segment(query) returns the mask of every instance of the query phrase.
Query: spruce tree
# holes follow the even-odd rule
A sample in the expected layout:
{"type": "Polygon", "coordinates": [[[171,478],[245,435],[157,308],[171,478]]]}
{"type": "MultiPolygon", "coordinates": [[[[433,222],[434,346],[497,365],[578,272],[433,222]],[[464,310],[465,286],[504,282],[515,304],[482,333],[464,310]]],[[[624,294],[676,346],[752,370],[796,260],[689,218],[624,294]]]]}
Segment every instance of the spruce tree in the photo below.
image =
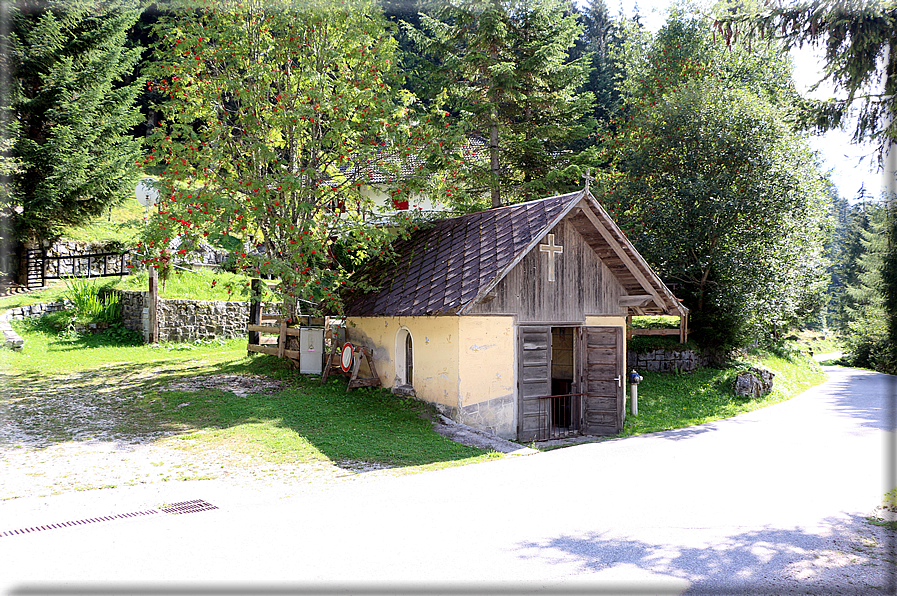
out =
{"type": "Polygon", "coordinates": [[[574,14],[560,0],[533,0],[518,3],[507,0],[466,0],[457,4],[447,4],[432,16],[422,16],[422,30],[412,34],[420,48],[431,55],[438,66],[447,96],[446,103],[461,119],[461,125],[467,133],[484,139],[488,149],[488,158],[468,156],[458,184],[467,196],[489,195],[491,205],[530,199],[566,189],[571,179],[578,183],[578,168],[571,166],[563,151],[573,140],[589,134],[580,119],[591,109],[592,93],[577,93],[588,75],[590,55],[572,59],[568,53],[582,32],[574,14]]]}
{"type": "Polygon", "coordinates": [[[137,0],[110,0],[100,3],[84,0],[23,0],[13,6],[10,45],[12,67],[10,95],[5,102],[11,109],[19,131],[11,151],[22,167],[12,175],[12,206],[17,212],[15,234],[26,242],[57,238],[65,226],[79,224],[102,213],[104,209],[132,195],[137,172],[136,161],[141,155],[140,141],[129,135],[132,128],[143,119],[134,103],[142,83],[132,79],[141,49],[127,46],[127,35],[140,13],[137,0]]]}

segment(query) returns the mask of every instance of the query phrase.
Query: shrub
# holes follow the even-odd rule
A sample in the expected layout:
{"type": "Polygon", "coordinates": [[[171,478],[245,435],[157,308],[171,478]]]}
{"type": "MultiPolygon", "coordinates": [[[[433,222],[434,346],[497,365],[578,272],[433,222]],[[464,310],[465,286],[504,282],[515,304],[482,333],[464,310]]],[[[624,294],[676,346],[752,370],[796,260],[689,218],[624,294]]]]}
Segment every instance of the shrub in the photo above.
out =
{"type": "Polygon", "coordinates": [[[120,296],[114,293],[102,292],[103,288],[89,278],[68,278],[64,280],[66,285],[66,297],[72,302],[75,319],[83,323],[113,323],[119,320],[121,316],[120,296]]]}

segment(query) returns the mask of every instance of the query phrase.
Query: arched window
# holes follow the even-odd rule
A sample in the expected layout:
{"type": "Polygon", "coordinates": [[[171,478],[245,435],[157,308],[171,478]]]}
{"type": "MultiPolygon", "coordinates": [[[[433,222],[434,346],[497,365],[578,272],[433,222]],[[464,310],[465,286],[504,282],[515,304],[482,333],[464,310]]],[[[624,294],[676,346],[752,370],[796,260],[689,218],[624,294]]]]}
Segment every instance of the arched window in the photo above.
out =
{"type": "Polygon", "coordinates": [[[395,386],[413,386],[413,340],[409,330],[403,326],[397,333],[396,340],[396,375],[395,386]]]}

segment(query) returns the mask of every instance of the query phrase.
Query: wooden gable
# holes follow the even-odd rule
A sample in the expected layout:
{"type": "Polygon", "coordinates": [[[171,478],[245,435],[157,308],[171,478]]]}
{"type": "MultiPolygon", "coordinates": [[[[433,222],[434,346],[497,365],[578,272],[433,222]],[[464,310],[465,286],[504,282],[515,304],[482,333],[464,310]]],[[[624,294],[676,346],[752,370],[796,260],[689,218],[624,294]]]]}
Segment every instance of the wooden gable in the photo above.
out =
{"type": "Polygon", "coordinates": [[[633,247],[624,234],[587,190],[442,220],[396,243],[394,261],[370,261],[357,275],[377,290],[346,295],[347,316],[417,316],[463,314],[516,314],[526,321],[580,321],[588,315],[665,314],[683,316],[688,313],[633,247]],[[541,248],[550,233],[566,252],[555,257],[556,281],[547,282],[547,255],[541,248]]]}
{"type": "Polygon", "coordinates": [[[480,303],[472,306],[466,313],[473,314],[516,314],[519,322],[579,322],[589,315],[627,315],[627,309],[619,306],[619,299],[626,291],[568,218],[546,231],[564,251],[551,257],[539,247],[546,246],[547,239],[538,243],[509,271],[480,303]],[[554,259],[554,281],[549,281],[549,257],[554,259]]]}

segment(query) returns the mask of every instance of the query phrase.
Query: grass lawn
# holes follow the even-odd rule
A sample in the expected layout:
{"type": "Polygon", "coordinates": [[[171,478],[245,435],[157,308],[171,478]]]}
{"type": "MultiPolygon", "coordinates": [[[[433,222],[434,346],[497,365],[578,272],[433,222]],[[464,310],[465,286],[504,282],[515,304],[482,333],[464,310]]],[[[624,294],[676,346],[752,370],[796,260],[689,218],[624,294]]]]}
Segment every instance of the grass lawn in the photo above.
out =
{"type": "Polygon", "coordinates": [[[449,466],[489,459],[498,455],[455,443],[433,432],[429,418],[432,410],[420,402],[398,397],[382,389],[357,389],[346,393],[345,380],[339,377],[322,386],[318,377],[299,376],[282,360],[263,355],[247,356],[245,339],[201,344],[141,345],[118,345],[107,336],[57,335],[40,323],[14,321],[14,328],[27,341],[22,352],[0,350],[0,381],[5,385],[0,404],[7,418],[17,426],[12,435],[27,437],[27,444],[41,448],[87,438],[132,443],[155,442],[216,458],[225,452],[234,465],[295,464],[329,462],[337,466],[407,467],[416,469],[449,466]]]}
{"type": "Polygon", "coordinates": [[[760,365],[776,373],[773,389],[770,393],[757,399],[747,399],[736,397],[733,392],[736,369],[705,368],[689,374],[640,372],[645,379],[639,385],[638,396],[639,414],[634,416],[627,412],[624,428],[621,437],[685,427],[730,417],[789,399],[807,389],[824,381],[827,377],[819,365],[803,354],[795,350],[778,355],[757,352],[747,357],[746,364],[760,365]]]}
{"type": "MultiPolygon", "coordinates": [[[[247,356],[244,339],[187,344],[129,345],[112,331],[97,336],[54,332],[51,317],[12,323],[26,342],[23,352],[0,350],[0,407],[20,444],[0,444],[0,448],[42,449],[89,440],[155,444],[188,452],[194,457],[247,469],[267,465],[327,465],[349,470],[389,467],[412,471],[484,461],[501,455],[451,442],[431,430],[432,409],[425,404],[378,389],[345,390],[345,379],[337,377],[322,385],[318,377],[300,376],[282,360],[262,355],[247,356]]],[[[622,437],[684,427],[740,414],[787,399],[825,379],[821,367],[797,350],[782,350],[778,355],[754,353],[741,366],[757,363],[776,372],[774,392],[754,401],[732,396],[735,370],[704,369],[693,374],[645,373],[639,392],[639,416],[627,415],[622,437]]]]}

